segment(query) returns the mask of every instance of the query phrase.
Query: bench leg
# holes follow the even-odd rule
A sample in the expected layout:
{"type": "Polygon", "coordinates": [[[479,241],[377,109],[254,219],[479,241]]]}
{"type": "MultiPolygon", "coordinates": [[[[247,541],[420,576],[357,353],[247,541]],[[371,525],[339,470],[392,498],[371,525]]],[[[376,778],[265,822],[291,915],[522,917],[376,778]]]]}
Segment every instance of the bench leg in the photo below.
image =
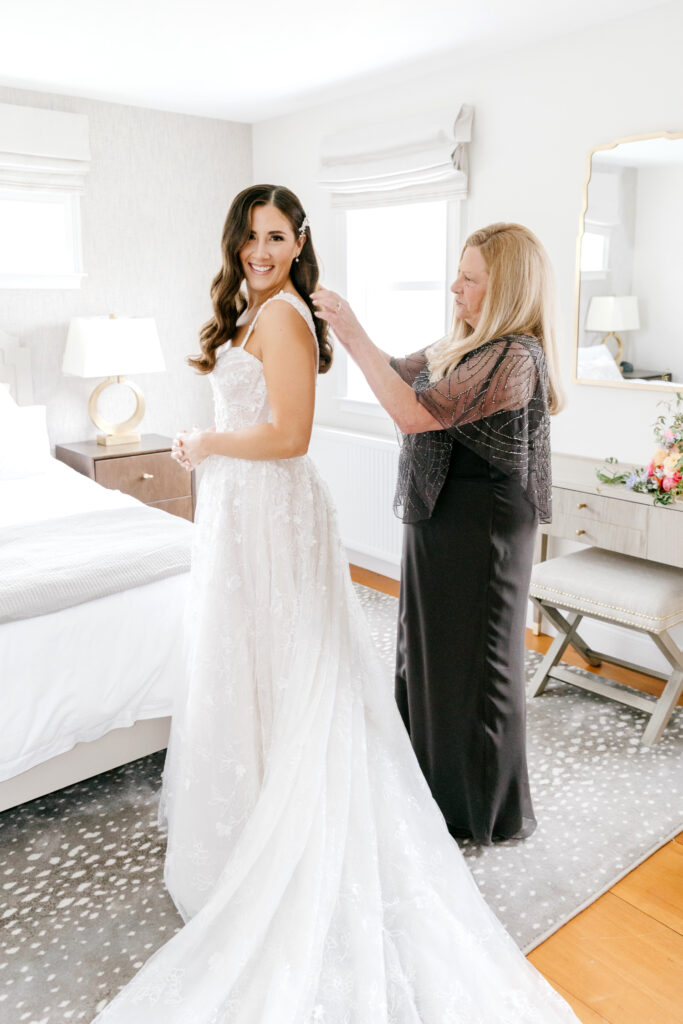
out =
{"type": "Polygon", "coordinates": [[[584,661],[591,666],[596,668],[602,666],[602,659],[577,635],[571,640],[571,645],[575,648],[584,661]]]}
{"type": "Polygon", "coordinates": [[[646,746],[652,746],[659,740],[683,691],[683,670],[674,670],[662,694],[658,700],[642,737],[642,744],[646,746]]]}
{"type": "MultiPolygon", "coordinates": [[[[573,618],[569,620],[563,616],[557,607],[546,603],[541,599],[532,596],[530,600],[555,627],[559,633],[566,633],[570,628],[570,622],[575,622],[573,618]]],[[[571,645],[587,663],[593,667],[600,667],[602,663],[601,656],[590,648],[580,636],[574,631],[571,638],[571,645]]],[[[584,617],[581,613],[578,622],[584,617]]]]}
{"type": "Polygon", "coordinates": [[[667,631],[663,631],[660,635],[650,634],[652,639],[672,665],[674,669],[661,695],[657,701],[654,710],[643,734],[642,741],[643,745],[650,746],[655,744],[659,739],[666,726],[683,690],[683,653],[672,639],[667,631]]]}
{"type": "Polygon", "coordinates": [[[545,607],[538,600],[531,598],[541,611],[548,616],[558,630],[558,634],[553,641],[528,685],[527,694],[530,699],[543,693],[546,687],[551,669],[560,661],[562,655],[570,643],[574,643],[576,630],[583,617],[577,613],[572,614],[566,619],[553,608],[545,607]]]}

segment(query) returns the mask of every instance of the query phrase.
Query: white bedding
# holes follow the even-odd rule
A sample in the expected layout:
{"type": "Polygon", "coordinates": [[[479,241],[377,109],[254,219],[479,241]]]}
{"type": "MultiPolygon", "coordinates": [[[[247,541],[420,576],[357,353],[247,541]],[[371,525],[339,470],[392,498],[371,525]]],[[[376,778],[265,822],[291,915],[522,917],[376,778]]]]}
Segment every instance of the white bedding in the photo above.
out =
{"type": "MultiPolygon", "coordinates": [[[[182,574],[50,614],[0,625],[0,675],[3,709],[0,749],[0,782],[72,748],[77,742],[97,739],[111,729],[131,725],[135,720],[165,716],[171,713],[173,692],[183,679],[182,626],[188,573],[182,574]]],[[[48,472],[15,480],[0,480],[0,529],[5,525],[71,515],[89,510],[136,506],[136,500],[119,492],[107,490],[53,459],[48,472]]]]}
{"type": "Polygon", "coordinates": [[[55,459],[51,459],[46,472],[13,479],[0,479],[0,529],[7,526],[24,524],[91,511],[139,506],[138,500],[121,492],[107,489],[55,459]]]}
{"type": "Polygon", "coordinates": [[[189,571],[193,527],[185,519],[139,503],[136,507],[93,511],[0,529],[0,623],[39,616],[189,571]]]}

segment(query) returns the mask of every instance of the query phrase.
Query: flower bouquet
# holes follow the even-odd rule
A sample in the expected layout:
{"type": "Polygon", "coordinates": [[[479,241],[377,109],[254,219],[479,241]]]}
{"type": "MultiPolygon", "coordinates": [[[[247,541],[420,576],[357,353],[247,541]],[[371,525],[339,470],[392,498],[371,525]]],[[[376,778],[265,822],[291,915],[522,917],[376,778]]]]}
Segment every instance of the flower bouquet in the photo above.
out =
{"type": "MultiPolygon", "coordinates": [[[[670,505],[683,493],[683,393],[677,393],[675,399],[664,404],[668,412],[659,416],[654,425],[655,438],[659,446],[646,467],[623,473],[610,470],[598,469],[595,473],[601,482],[609,484],[620,484],[631,490],[652,495],[655,504],[670,505]]],[[[618,464],[618,460],[612,457],[605,460],[611,466],[618,464]]]]}

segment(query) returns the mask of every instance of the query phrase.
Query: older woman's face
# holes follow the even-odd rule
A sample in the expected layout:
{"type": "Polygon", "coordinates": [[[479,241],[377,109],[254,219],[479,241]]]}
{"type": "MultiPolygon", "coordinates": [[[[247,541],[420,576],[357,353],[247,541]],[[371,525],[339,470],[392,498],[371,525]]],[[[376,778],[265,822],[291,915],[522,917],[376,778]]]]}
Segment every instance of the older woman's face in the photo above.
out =
{"type": "Polygon", "coordinates": [[[458,276],[451,286],[451,290],[455,296],[455,313],[456,317],[463,320],[474,329],[479,321],[483,301],[486,293],[489,274],[483,257],[478,247],[467,247],[463,253],[458,271],[458,276]]]}

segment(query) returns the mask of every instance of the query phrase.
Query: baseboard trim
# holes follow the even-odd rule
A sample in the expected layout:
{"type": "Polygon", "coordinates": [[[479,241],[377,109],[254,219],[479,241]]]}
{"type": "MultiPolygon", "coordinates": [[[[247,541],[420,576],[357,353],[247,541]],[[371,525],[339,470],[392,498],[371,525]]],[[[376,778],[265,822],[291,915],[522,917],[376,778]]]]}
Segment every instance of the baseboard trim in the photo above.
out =
{"type": "Polygon", "coordinates": [[[349,563],[371,571],[394,580],[400,580],[400,562],[379,557],[372,554],[347,547],[346,552],[349,563]]]}

